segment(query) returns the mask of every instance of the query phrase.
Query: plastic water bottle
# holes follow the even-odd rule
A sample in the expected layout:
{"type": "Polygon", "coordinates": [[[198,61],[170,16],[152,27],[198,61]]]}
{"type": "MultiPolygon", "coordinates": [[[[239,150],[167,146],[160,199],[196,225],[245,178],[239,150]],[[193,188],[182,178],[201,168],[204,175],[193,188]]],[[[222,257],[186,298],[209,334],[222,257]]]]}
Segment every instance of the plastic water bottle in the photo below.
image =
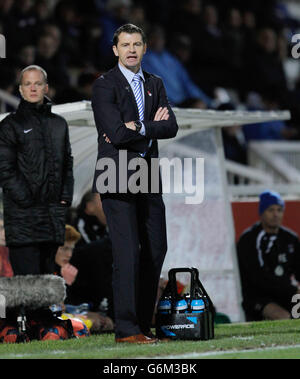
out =
{"type": "Polygon", "coordinates": [[[158,313],[163,314],[170,314],[171,312],[171,302],[170,298],[166,297],[162,299],[159,302],[157,307],[158,313]]]}
{"type": "Polygon", "coordinates": [[[77,305],[65,304],[65,307],[66,313],[75,314],[83,314],[89,311],[89,307],[90,308],[88,303],[84,303],[77,305]]]}
{"type": "Polygon", "coordinates": [[[175,312],[178,313],[187,313],[188,309],[188,305],[187,301],[183,298],[178,298],[175,303],[175,312]]]}
{"type": "Polygon", "coordinates": [[[191,312],[194,313],[201,313],[203,312],[205,308],[205,304],[202,298],[197,298],[199,299],[192,299],[190,304],[191,312]]]}

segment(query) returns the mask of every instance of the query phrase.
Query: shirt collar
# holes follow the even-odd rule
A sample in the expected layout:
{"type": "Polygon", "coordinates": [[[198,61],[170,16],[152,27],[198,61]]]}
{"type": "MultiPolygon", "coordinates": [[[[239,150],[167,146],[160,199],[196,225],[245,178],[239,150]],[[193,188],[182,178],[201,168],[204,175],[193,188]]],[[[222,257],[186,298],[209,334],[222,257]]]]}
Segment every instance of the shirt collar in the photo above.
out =
{"type": "Polygon", "coordinates": [[[118,63],[119,68],[120,70],[123,74],[127,80],[130,85],[132,81],[134,76],[137,74],[141,77],[144,82],[145,80],[144,76],[141,66],[139,70],[135,75],[131,70],[130,70],[126,68],[118,63]]]}

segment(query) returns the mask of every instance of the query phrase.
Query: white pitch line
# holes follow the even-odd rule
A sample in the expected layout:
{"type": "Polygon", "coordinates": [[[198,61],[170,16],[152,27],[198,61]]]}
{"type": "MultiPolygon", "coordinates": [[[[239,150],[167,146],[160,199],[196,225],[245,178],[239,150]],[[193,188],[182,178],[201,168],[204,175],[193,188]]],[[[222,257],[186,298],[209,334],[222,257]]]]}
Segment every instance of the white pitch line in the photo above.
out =
{"type": "MultiPolygon", "coordinates": [[[[195,359],[205,357],[218,356],[230,354],[250,353],[255,352],[260,352],[276,350],[282,350],[295,349],[300,348],[300,344],[295,345],[283,345],[271,346],[263,348],[247,349],[240,350],[236,349],[220,351],[195,352],[183,354],[173,355],[160,356],[148,357],[141,356],[133,359],[195,359]]],[[[1,359],[14,358],[26,358],[33,357],[37,354],[41,353],[21,353],[17,354],[11,353],[3,354],[0,358],[0,362],[1,359]]],[[[57,350],[52,351],[44,352],[45,354],[54,356],[61,355],[69,354],[71,351],[57,350]]],[[[115,348],[107,348],[106,350],[115,350],[115,348]]]]}
{"type": "MultiPolygon", "coordinates": [[[[249,353],[262,351],[283,350],[298,348],[300,348],[300,344],[296,344],[298,345],[281,345],[273,346],[262,348],[250,349],[238,350],[238,349],[219,351],[197,352],[183,354],[173,355],[161,356],[149,357],[149,359],[195,359],[203,357],[216,356],[218,356],[228,354],[232,354],[249,353]]],[[[140,357],[143,358],[145,357],[140,357]]]]}

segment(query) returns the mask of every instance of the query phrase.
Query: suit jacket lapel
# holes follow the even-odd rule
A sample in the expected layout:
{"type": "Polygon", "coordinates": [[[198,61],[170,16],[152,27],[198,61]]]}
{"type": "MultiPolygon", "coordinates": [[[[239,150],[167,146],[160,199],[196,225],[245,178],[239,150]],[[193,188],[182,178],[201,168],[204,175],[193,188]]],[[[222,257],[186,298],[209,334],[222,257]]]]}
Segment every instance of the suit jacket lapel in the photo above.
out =
{"type": "Polygon", "coordinates": [[[144,72],[145,81],[144,86],[144,96],[145,100],[144,119],[149,121],[151,112],[153,101],[153,90],[152,83],[148,74],[144,72]]]}
{"type": "Polygon", "coordinates": [[[127,80],[120,70],[118,66],[118,64],[115,68],[115,72],[121,84],[121,88],[123,88],[125,92],[125,95],[129,100],[132,105],[135,109],[136,110],[137,118],[138,120],[138,109],[133,91],[127,80]]]}

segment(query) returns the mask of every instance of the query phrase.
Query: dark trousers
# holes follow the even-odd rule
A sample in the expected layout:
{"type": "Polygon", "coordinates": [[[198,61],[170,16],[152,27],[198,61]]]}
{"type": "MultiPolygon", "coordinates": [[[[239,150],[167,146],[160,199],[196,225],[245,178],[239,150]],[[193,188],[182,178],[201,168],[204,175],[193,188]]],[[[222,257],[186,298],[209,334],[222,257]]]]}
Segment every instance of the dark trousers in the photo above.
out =
{"type": "Polygon", "coordinates": [[[53,274],[55,270],[55,256],[59,245],[52,243],[40,243],[36,244],[22,246],[9,246],[9,255],[12,268],[15,275],[27,275],[34,274],[32,275],[45,274],[53,274]]]}
{"type": "Polygon", "coordinates": [[[164,259],[167,249],[167,244],[165,214],[165,208],[161,194],[106,194],[101,196],[103,207],[107,220],[112,245],[113,259],[113,290],[116,332],[116,338],[120,338],[149,331],[156,300],[158,284],[164,259]]]}

